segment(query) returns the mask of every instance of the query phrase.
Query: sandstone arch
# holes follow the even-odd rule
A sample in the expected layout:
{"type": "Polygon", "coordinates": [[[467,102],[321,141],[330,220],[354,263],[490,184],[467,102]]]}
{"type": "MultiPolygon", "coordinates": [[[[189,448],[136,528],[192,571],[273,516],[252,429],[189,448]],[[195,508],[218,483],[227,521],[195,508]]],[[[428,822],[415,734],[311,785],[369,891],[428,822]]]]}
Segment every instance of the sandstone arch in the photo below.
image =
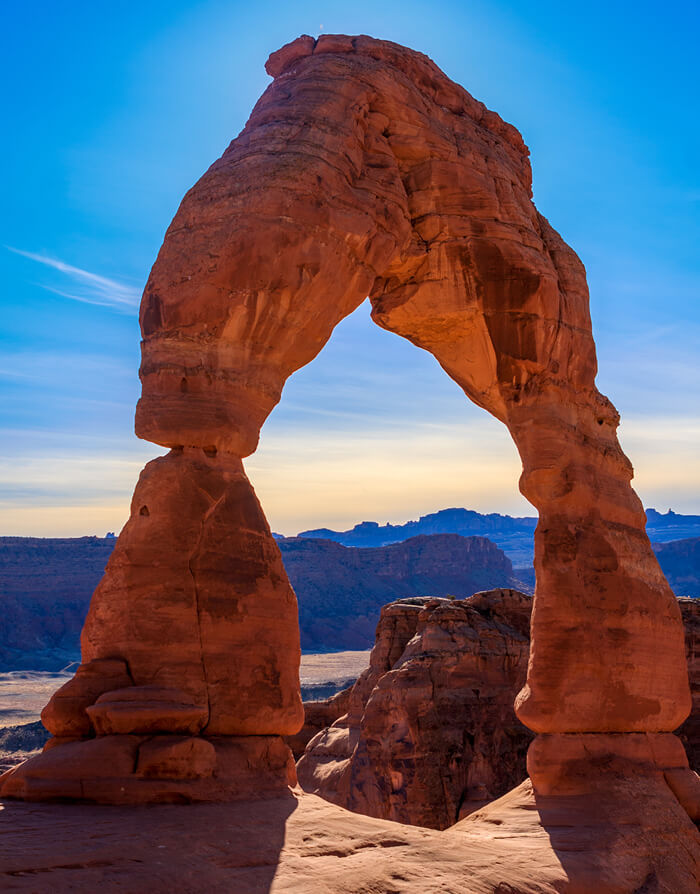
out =
{"type": "Polygon", "coordinates": [[[690,703],[679,609],[645,536],[643,509],[630,484],[633,472],[616,439],[617,412],[595,387],[596,361],[583,265],[533,205],[528,152],[518,132],[456,85],[420,54],[370,37],[302,37],[271,56],[266,69],[274,77],[241,133],[184,198],[153,267],[142,301],[142,395],[136,414],[136,434],[172,450],[145,468],[135,492],[132,513],[91,605],[82,640],[84,668],[47,708],[44,719],[58,743],[35,766],[12,774],[2,791],[25,798],[60,792],[104,801],[233,796],[241,791],[241,755],[275,786],[289,770],[279,736],[297,730],[302,720],[297,674],[299,651],[295,600],[265,519],[240,462],[255,450],[261,425],[279,400],[287,377],[319,353],[337,323],[371,295],[373,320],[431,353],[471,399],[508,425],[524,463],[520,489],[540,512],[535,558],[537,582],[528,683],[516,702],[519,717],[540,735],[530,764],[533,778],[562,750],[578,754],[580,733],[601,752],[619,751],[617,734],[658,733],[653,757],[640,745],[622,747],[661,767],[684,769],[670,734],[688,714],[690,703]],[[76,770],[68,754],[106,754],[109,746],[135,771],[76,770]]]}

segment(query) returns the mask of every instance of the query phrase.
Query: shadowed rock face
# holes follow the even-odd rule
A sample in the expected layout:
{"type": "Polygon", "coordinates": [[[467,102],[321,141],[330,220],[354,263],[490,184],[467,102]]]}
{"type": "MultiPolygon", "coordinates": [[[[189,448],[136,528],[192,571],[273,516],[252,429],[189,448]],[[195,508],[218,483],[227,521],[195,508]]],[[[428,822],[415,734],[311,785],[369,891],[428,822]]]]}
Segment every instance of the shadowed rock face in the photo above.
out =
{"type": "MultiPolygon", "coordinates": [[[[83,636],[84,661],[122,659],[136,687],[156,687],[158,704],[182,706],[205,718],[201,734],[244,741],[219,762],[204,761],[208,773],[237,780],[236,759],[261,769],[269,752],[249,740],[293,732],[303,722],[295,669],[299,655],[293,599],[273,540],[240,461],[255,450],[261,425],[280,398],[285,379],[319,353],[336,324],[370,295],[375,322],[430,352],[470,398],[506,424],[522,457],[521,491],[540,512],[535,539],[536,590],[527,681],[515,703],[519,720],[548,739],[538,747],[531,771],[536,789],[558,781],[562,765],[580,764],[582,734],[596,734],[596,754],[624,754],[624,765],[674,772],[674,791],[690,810],[692,781],[672,744],[634,755],[621,741],[630,733],[669,735],[689,714],[690,701],[679,609],[648,543],[642,506],[630,486],[632,468],[616,440],[617,412],[595,387],[596,362],[583,264],[532,204],[529,154],[518,132],[452,82],[425,56],[386,41],[331,35],[301,38],[272,55],[266,68],[274,79],[255,107],[245,129],[182,200],[148,280],[142,302],[142,396],[136,414],[137,435],[172,449],[168,457],[148,465],[138,485],[130,518],[91,605],[83,636]]],[[[142,719],[148,715],[147,692],[140,691],[131,736],[120,720],[119,735],[62,743],[18,770],[3,783],[3,793],[31,797],[90,791],[95,800],[149,800],[160,784],[123,780],[122,768],[140,766],[142,719]],[[81,789],[81,760],[97,782],[81,789]],[[98,784],[105,767],[115,774],[108,786],[98,784]]],[[[176,765],[168,746],[162,755],[162,791],[172,792],[176,765]]],[[[169,733],[166,708],[159,733],[169,733]]],[[[200,796],[211,797],[212,783],[205,783],[200,796]]],[[[189,781],[178,790],[197,794],[189,781]]]]}
{"type": "MultiPolygon", "coordinates": [[[[352,689],[326,702],[326,715],[339,708],[338,719],[310,740],[297,766],[299,782],[304,789],[359,813],[432,828],[445,828],[521,783],[526,776],[525,759],[533,734],[518,721],[513,710],[513,698],[524,682],[528,663],[531,597],[508,589],[479,593],[465,600],[429,599],[396,601],[383,609],[369,668],[352,689]]],[[[323,714],[320,705],[311,707],[311,722],[317,721],[323,714]]]]}
{"type": "Polygon", "coordinates": [[[693,706],[690,716],[678,731],[679,736],[685,747],[688,755],[690,765],[696,772],[700,773],[700,599],[681,597],[679,603],[684,623],[686,648],[690,684],[693,706]]]}
{"type": "Polygon", "coordinates": [[[384,547],[364,548],[348,548],[339,544],[318,539],[286,539],[279,544],[286,570],[298,597],[302,648],[311,651],[328,649],[368,649],[373,645],[375,628],[382,606],[401,597],[429,594],[465,597],[484,588],[518,586],[511,563],[497,547],[485,538],[444,534],[416,537],[384,547]]]}

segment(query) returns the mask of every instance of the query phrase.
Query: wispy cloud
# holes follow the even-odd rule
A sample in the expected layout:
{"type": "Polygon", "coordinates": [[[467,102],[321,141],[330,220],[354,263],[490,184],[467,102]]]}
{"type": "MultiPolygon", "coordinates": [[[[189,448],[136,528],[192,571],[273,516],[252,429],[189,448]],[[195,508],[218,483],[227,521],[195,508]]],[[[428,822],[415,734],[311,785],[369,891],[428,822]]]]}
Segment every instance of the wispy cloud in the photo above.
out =
{"type": "Polygon", "coordinates": [[[73,266],[57,259],[44,255],[6,246],[9,251],[43,265],[64,275],[73,286],[68,290],[43,283],[38,284],[43,288],[68,299],[125,311],[132,311],[138,308],[140,297],[140,288],[73,266]]]}

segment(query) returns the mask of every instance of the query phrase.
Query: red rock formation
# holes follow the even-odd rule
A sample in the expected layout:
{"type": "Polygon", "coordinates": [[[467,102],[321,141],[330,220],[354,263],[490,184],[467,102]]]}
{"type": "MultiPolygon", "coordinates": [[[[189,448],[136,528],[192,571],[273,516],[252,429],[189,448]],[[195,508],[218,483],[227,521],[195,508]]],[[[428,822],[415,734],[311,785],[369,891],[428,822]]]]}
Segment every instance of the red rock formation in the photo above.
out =
{"type": "Polygon", "coordinates": [[[354,815],[313,795],[297,792],[282,799],[234,803],[169,806],[139,810],[83,805],[78,809],[59,804],[13,804],[0,811],[0,876],[11,894],[147,892],[153,894],[206,891],[236,894],[366,894],[578,894],[698,894],[700,873],[692,858],[697,832],[688,818],[676,816],[669,786],[641,787],[639,777],[624,781],[624,797],[603,790],[595,806],[573,799],[576,823],[562,813],[560,798],[535,796],[529,782],[444,832],[354,815]],[[677,858],[669,862],[667,854],[675,850],[677,858]]]}
{"type": "Polygon", "coordinates": [[[261,791],[283,788],[295,778],[292,757],[280,737],[297,731],[303,719],[298,676],[300,653],[296,601],[283,568],[281,556],[238,458],[185,448],[149,463],[138,480],[130,516],[93,598],[82,636],[83,663],[75,677],[57,692],[41,716],[54,738],[48,744],[52,750],[20,766],[1,788],[4,795],[29,798],[64,797],[123,802],[218,799],[250,793],[254,783],[241,784],[240,777],[260,775],[261,791]],[[171,741],[172,735],[204,737],[183,746],[186,754],[217,753],[212,772],[201,779],[176,770],[186,761],[166,761],[157,782],[152,769],[145,776],[138,770],[144,760],[153,765],[154,736],[171,741]]]}
{"type": "MultiPolygon", "coordinates": [[[[426,57],[383,40],[331,35],[301,38],[271,56],[267,68],[273,78],[242,132],[183,199],[153,268],[142,300],[142,395],[136,414],[137,435],[173,449],[168,458],[149,465],[137,488],[132,515],[92,603],[83,638],[84,659],[124,658],[135,685],[177,689],[209,713],[205,733],[233,736],[291,732],[302,723],[294,667],[297,658],[293,600],[271,536],[239,463],[256,448],[260,427],[278,401],[286,378],[320,352],[336,324],[370,294],[375,322],[429,351],[470,398],[508,425],[523,461],[521,491],[540,511],[534,549],[537,581],[527,682],[517,700],[517,716],[533,730],[546,736],[591,733],[615,756],[625,737],[600,734],[669,733],[682,723],[691,707],[679,609],[650,547],[642,506],[631,488],[632,468],[616,440],[617,412],[595,387],[596,362],[583,265],[532,204],[528,152],[518,132],[452,82],[426,57]]],[[[60,754],[94,747],[109,736],[54,748],[37,759],[52,780],[60,754]]],[[[3,785],[4,794],[25,774],[20,768],[3,785]]],[[[538,762],[536,786],[546,784],[546,766],[538,762]]]]}
{"type": "Polygon", "coordinates": [[[344,698],[349,711],[311,740],[297,765],[299,780],[304,789],[359,813],[434,828],[446,828],[463,816],[517,786],[526,776],[525,757],[532,735],[515,717],[512,700],[525,680],[528,659],[531,598],[513,590],[494,590],[462,600],[431,599],[398,601],[383,608],[370,667],[344,698]]]}
{"type": "Polygon", "coordinates": [[[632,469],[616,440],[617,412],[595,388],[596,363],[583,265],[532,204],[529,156],[518,132],[444,76],[428,58],[384,41],[325,35],[316,42],[304,37],[271,56],[267,69],[275,79],[256,106],[243,132],[186,196],[166,237],[143,296],[143,394],[137,410],[137,433],[164,446],[210,445],[243,457],[255,450],[260,426],[279,399],[286,378],[321,350],[336,323],[371,295],[374,321],[430,351],[468,395],[508,425],[523,459],[522,491],[540,512],[535,551],[538,583],[533,623],[537,645],[518,708],[521,719],[538,732],[671,731],[684,719],[690,707],[679,613],[644,532],[645,514],[630,485],[632,469]],[[563,645],[571,628],[579,629],[574,655],[563,645]]]}

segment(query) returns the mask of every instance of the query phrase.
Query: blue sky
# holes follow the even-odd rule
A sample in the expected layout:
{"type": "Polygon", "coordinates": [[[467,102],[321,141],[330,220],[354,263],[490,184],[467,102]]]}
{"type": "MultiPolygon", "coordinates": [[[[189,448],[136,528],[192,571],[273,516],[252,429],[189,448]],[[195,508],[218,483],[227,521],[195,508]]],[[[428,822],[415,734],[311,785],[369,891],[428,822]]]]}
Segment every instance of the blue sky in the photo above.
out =
{"type": "MultiPolygon", "coordinates": [[[[700,183],[696,61],[700,16],[696,2],[600,2],[371,2],[132,2],[105,4],[66,1],[11,5],[4,13],[5,138],[0,145],[4,175],[0,241],[3,291],[0,336],[0,533],[69,536],[120,529],[140,467],[160,449],[133,436],[133,409],[139,393],[137,301],[165,230],[182,196],[240,129],[269,79],[262,68],[268,53],[302,33],[368,33],[428,53],[447,74],[521,130],[532,152],[535,203],[580,255],[587,268],[600,367],[598,384],[622,412],[621,440],[636,468],[635,484],[646,506],[700,513],[700,183]]],[[[467,401],[429,356],[372,325],[365,305],[339,327],[319,359],[293,377],[263,432],[260,449],[246,464],[273,527],[288,534],[313,525],[347,526],[364,518],[398,521],[451,505],[528,515],[532,510],[517,491],[518,459],[505,429],[467,401]]]]}

